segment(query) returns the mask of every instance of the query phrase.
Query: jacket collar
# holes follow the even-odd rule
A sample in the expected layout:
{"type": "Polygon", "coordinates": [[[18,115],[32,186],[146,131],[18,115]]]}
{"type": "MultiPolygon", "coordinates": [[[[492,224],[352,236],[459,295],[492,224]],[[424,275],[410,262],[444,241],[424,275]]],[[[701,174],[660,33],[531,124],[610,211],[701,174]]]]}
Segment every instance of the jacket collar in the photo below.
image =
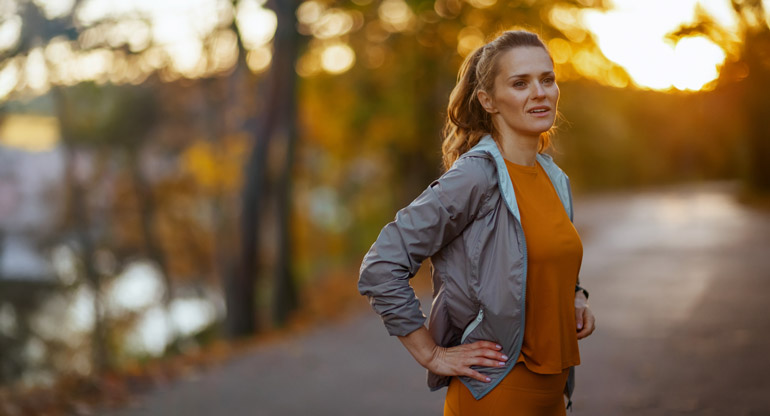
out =
{"type": "MultiPolygon", "coordinates": [[[[521,218],[513,186],[503,157],[496,143],[489,133],[481,138],[479,142],[467,152],[482,152],[492,156],[495,163],[500,191],[509,210],[520,223],[521,218]]],[[[550,155],[542,153],[537,153],[536,158],[546,173],[554,187],[568,215],[572,220],[572,216],[571,198],[567,176],[563,172],[555,163],[550,155]]]]}

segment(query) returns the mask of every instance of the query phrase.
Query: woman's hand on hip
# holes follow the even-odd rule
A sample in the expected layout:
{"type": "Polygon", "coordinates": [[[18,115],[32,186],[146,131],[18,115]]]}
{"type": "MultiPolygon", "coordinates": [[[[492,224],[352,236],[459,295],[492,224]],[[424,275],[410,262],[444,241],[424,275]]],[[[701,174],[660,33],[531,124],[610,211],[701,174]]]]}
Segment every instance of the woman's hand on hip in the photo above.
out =
{"type": "Polygon", "coordinates": [[[495,343],[487,341],[478,341],[473,343],[447,348],[436,346],[430,359],[424,366],[432,372],[439,375],[452,376],[467,376],[488,383],[490,379],[479,372],[471,368],[471,366],[501,367],[506,365],[508,357],[501,352],[501,346],[495,343]]]}
{"type": "Polygon", "coordinates": [[[587,300],[583,292],[580,291],[575,294],[575,308],[577,327],[577,338],[578,340],[589,336],[595,329],[595,318],[588,305],[587,300]]]}
{"type": "Polygon", "coordinates": [[[485,376],[469,367],[473,366],[502,367],[509,358],[501,352],[502,347],[495,343],[487,341],[480,341],[449,348],[439,346],[434,342],[426,327],[424,326],[404,336],[398,336],[400,340],[420,365],[438,375],[451,376],[467,376],[485,382],[491,381],[485,376]]]}

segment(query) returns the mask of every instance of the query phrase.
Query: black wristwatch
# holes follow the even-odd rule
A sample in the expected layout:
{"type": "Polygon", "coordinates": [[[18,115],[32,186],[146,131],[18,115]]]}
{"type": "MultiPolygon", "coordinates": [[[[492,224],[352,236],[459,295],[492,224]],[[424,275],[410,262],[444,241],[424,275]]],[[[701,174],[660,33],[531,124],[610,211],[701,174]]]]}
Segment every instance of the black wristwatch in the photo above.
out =
{"type": "Polygon", "coordinates": [[[582,291],[585,295],[587,300],[589,296],[589,292],[584,288],[576,284],[575,288],[575,292],[582,291]]]}

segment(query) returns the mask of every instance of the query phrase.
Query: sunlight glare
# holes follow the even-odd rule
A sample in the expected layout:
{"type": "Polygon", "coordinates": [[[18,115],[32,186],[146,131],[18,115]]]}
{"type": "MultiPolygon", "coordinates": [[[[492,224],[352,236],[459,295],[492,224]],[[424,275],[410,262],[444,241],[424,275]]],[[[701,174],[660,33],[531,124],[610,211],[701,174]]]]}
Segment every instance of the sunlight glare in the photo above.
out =
{"type": "Polygon", "coordinates": [[[189,74],[195,70],[199,60],[202,58],[202,48],[203,46],[199,39],[192,37],[183,42],[177,42],[168,46],[169,53],[174,57],[173,64],[174,69],[184,74],[189,74]]]}
{"type": "Polygon", "coordinates": [[[384,0],[378,9],[378,15],[385,29],[391,32],[401,32],[410,28],[414,22],[415,16],[408,4],[402,0],[384,0]]]}
{"type": "Polygon", "coordinates": [[[555,38],[548,41],[548,49],[553,59],[555,64],[563,64],[567,62],[570,58],[572,54],[572,49],[569,42],[563,39],[559,38],[555,38]]]}
{"type": "Polygon", "coordinates": [[[273,11],[265,8],[258,2],[254,0],[242,0],[238,2],[236,14],[236,18],[238,29],[241,35],[246,48],[252,50],[267,44],[274,36],[277,26],[277,17],[273,11]]]}
{"type": "MultiPolygon", "coordinates": [[[[729,1],[725,0],[699,0],[700,6],[712,16],[719,25],[730,31],[734,31],[738,29],[738,19],[736,13],[732,8],[729,1]]],[[[770,5],[770,1],[765,0],[765,9],[768,10],[766,6],[770,5]]]]}
{"type": "Polygon", "coordinates": [[[25,71],[25,80],[27,87],[37,92],[41,92],[48,88],[48,71],[45,58],[42,49],[38,47],[29,52],[26,60],[25,71]]]}
{"type": "Polygon", "coordinates": [[[485,8],[490,7],[496,4],[498,0],[466,0],[469,4],[476,8],[485,8]]]}
{"type": "MultiPolygon", "coordinates": [[[[221,71],[225,62],[233,62],[229,53],[212,52],[212,57],[203,47],[203,40],[213,36],[213,44],[220,43],[217,32],[233,17],[233,5],[217,0],[166,0],[162,1],[148,0],[120,1],[108,0],[84,0],[76,12],[77,20],[84,26],[98,25],[85,30],[81,38],[81,44],[95,46],[106,39],[111,48],[126,44],[132,52],[152,55],[139,61],[143,71],[163,68],[166,72],[164,76],[168,80],[175,78],[171,72],[190,78],[204,75],[208,70],[221,71]]],[[[265,0],[245,0],[238,3],[244,9],[259,12],[265,0]]],[[[264,27],[261,21],[249,21],[247,25],[255,27],[249,33],[264,27]]],[[[132,79],[142,79],[144,75],[138,73],[127,76],[132,79]]],[[[244,42],[251,39],[244,33],[244,42]]]]}
{"type": "Polygon", "coordinates": [[[696,91],[702,89],[704,85],[717,78],[718,74],[717,66],[722,64],[725,59],[725,52],[711,41],[703,37],[688,37],[680,40],[677,44],[674,50],[674,65],[678,72],[673,80],[674,87],[680,90],[689,90],[696,91]]]}
{"type": "Polygon", "coordinates": [[[310,25],[314,24],[321,16],[325,7],[318,2],[313,0],[303,2],[297,9],[296,14],[299,22],[303,24],[310,25]]]}
{"type": "Polygon", "coordinates": [[[467,26],[458,33],[457,50],[460,55],[464,57],[484,44],[484,33],[479,28],[472,26],[467,26]]]}
{"type": "Polygon", "coordinates": [[[9,59],[4,67],[0,71],[0,100],[4,99],[14,90],[18,83],[19,70],[15,59],[9,59]]]}
{"type": "Polygon", "coordinates": [[[151,44],[152,38],[151,28],[143,21],[136,19],[129,19],[118,22],[107,31],[106,35],[108,42],[111,46],[116,48],[126,44],[132,52],[139,52],[147,48],[151,44]]]}
{"type": "Polygon", "coordinates": [[[272,59],[272,51],[268,45],[263,45],[252,50],[248,52],[247,57],[247,64],[250,70],[255,73],[259,73],[263,72],[268,69],[272,59]]]}
{"type": "Polygon", "coordinates": [[[558,3],[548,11],[548,18],[551,23],[563,33],[565,34],[570,41],[578,43],[583,42],[586,36],[586,31],[581,21],[581,15],[585,10],[575,6],[570,6],[562,3],[558,3]]]}
{"type": "Polygon", "coordinates": [[[351,15],[342,9],[329,9],[316,21],[312,25],[312,32],[315,37],[322,39],[327,39],[343,35],[349,32],[353,27],[353,19],[351,15]]]}
{"type": "MultiPolygon", "coordinates": [[[[723,63],[726,56],[723,50],[707,38],[700,36],[683,38],[675,44],[665,36],[685,23],[692,21],[698,0],[685,0],[674,2],[663,0],[653,0],[643,3],[630,0],[616,0],[614,9],[604,12],[593,10],[587,10],[582,13],[583,22],[595,35],[598,45],[605,56],[612,61],[624,67],[634,82],[639,86],[659,90],[665,90],[673,87],[680,90],[698,90],[719,76],[717,68],[723,63]]],[[[703,2],[703,7],[721,21],[729,21],[730,15],[726,9],[717,7],[715,2],[703,2]]]]}
{"type": "Polygon", "coordinates": [[[59,37],[51,40],[45,49],[45,56],[48,61],[54,63],[61,63],[72,58],[73,52],[70,43],[65,38],[59,37]]]}
{"type": "Polygon", "coordinates": [[[75,1],[73,0],[33,0],[42,10],[46,18],[53,19],[65,16],[71,11],[74,5],[75,1]]]}
{"type": "Polygon", "coordinates": [[[113,54],[109,50],[101,48],[79,54],[75,61],[74,76],[76,81],[97,80],[106,76],[106,74],[112,67],[113,54]]]}
{"type": "Polygon", "coordinates": [[[316,46],[311,46],[308,51],[299,58],[295,68],[298,75],[302,77],[309,77],[317,74],[322,70],[321,65],[321,54],[319,51],[320,47],[316,46]]]}
{"type": "Polygon", "coordinates": [[[224,71],[231,67],[236,63],[238,56],[237,36],[232,30],[227,29],[221,30],[214,36],[212,51],[212,63],[214,71],[224,71]]]}
{"type": "Polygon", "coordinates": [[[353,65],[355,61],[355,54],[351,47],[345,44],[332,44],[324,49],[321,56],[321,65],[324,70],[332,74],[340,74],[350,69],[353,65]]]}
{"type": "Polygon", "coordinates": [[[5,51],[15,46],[19,39],[21,33],[22,25],[21,18],[18,16],[14,16],[6,19],[0,24],[0,51],[5,51]]]}

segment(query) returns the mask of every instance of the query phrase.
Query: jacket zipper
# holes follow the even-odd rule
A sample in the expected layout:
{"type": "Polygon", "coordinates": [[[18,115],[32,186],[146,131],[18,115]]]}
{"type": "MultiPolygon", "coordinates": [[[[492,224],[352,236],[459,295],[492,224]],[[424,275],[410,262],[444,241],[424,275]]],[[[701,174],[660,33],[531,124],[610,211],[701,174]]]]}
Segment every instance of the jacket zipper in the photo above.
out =
{"type": "Polygon", "coordinates": [[[461,343],[464,343],[467,338],[472,331],[477,328],[482,321],[484,316],[483,309],[480,308],[478,313],[476,317],[466,328],[462,335],[461,339],[461,343]]]}

